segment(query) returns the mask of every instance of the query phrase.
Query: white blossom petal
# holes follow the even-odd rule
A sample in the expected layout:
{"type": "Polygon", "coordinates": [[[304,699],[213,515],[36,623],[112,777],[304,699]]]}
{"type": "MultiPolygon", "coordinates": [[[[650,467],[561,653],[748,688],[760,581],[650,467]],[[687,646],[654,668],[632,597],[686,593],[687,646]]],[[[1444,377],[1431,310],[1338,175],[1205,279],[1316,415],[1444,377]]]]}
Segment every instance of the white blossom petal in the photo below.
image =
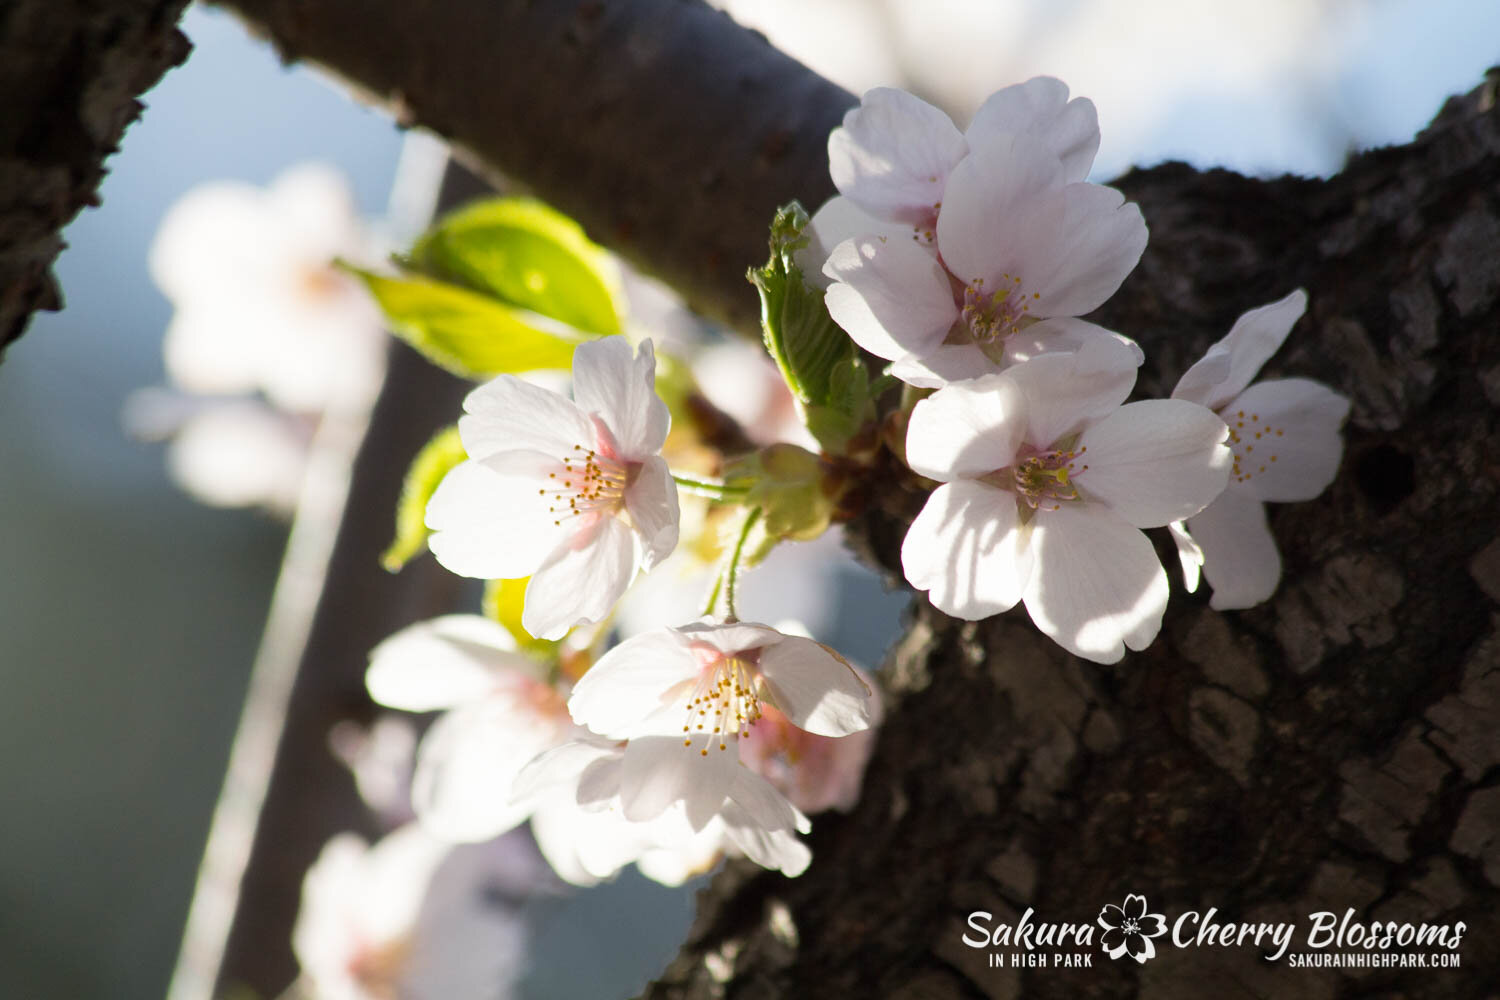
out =
{"type": "Polygon", "coordinates": [[[1184,522],[1175,520],[1167,526],[1176,547],[1182,572],[1184,589],[1189,593],[1195,592],[1199,584],[1201,571],[1204,561],[1203,551],[1189,533],[1184,522]]]}
{"type": "Polygon", "coordinates": [[[1212,400],[1218,397],[1218,386],[1227,380],[1232,364],[1231,350],[1221,345],[1213,345],[1202,358],[1193,364],[1179,380],[1172,393],[1170,398],[1181,399],[1216,409],[1221,407],[1210,404],[1212,400]]]}
{"type": "Polygon", "coordinates": [[[681,700],[681,686],[696,680],[701,666],[679,637],[671,631],[651,631],[632,637],[610,650],[589,669],[574,687],[569,700],[569,710],[575,722],[601,735],[616,739],[628,739],[641,733],[641,722],[656,712],[681,700]]]}
{"type": "Polygon", "coordinates": [[[664,736],[633,738],[625,750],[621,775],[621,801],[625,817],[638,823],[654,819],[675,803],[682,802],[692,829],[701,830],[721,809],[735,775],[740,769],[736,737],[728,737],[725,750],[719,750],[719,736],[693,736],[685,746],[682,739],[664,736]]]}
{"type": "Polygon", "coordinates": [[[804,232],[809,244],[794,253],[794,261],[801,270],[804,278],[810,285],[826,289],[832,280],[823,270],[834,248],[845,241],[859,237],[876,237],[899,242],[911,242],[915,232],[911,225],[877,218],[867,213],[843,196],[833,196],[812,215],[804,232]]]}
{"type": "Polygon", "coordinates": [[[534,757],[556,745],[566,733],[565,720],[522,710],[506,699],[490,699],[451,711],[436,720],[419,745],[412,785],[413,806],[425,827],[440,837],[461,843],[488,840],[514,827],[531,812],[528,803],[513,801],[512,784],[519,773],[534,757]]]}
{"type": "Polygon", "coordinates": [[[539,851],[557,876],[570,884],[581,887],[590,887],[611,876],[630,859],[626,858],[620,865],[604,873],[596,874],[584,862],[578,849],[582,823],[587,823],[587,817],[577,807],[564,802],[549,802],[546,807],[538,808],[530,817],[531,832],[539,851]]]}
{"type": "Polygon", "coordinates": [[[427,544],[441,564],[455,574],[486,579],[522,578],[533,573],[570,534],[572,526],[559,525],[539,495],[535,470],[542,467],[543,456],[528,452],[495,454],[484,461],[468,460],[449,470],[430,499],[425,514],[426,524],[433,532],[427,544]]]}
{"type": "Polygon", "coordinates": [[[977,110],[965,135],[971,149],[982,149],[1000,137],[1008,134],[1021,135],[1045,148],[1061,161],[1063,179],[1068,182],[1081,181],[1087,177],[1099,146],[1100,138],[1096,108],[1087,98],[1068,99],[1068,85],[1054,78],[1041,76],[993,93],[977,110]]]}
{"type": "Polygon", "coordinates": [[[945,613],[968,620],[978,620],[1009,609],[1020,599],[1032,568],[1031,553],[1017,515],[1016,499],[1011,493],[971,481],[960,481],[937,488],[910,527],[902,545],[902,565],[907,580],[915,589],[927,591],[931,603],[945,613]]]}
{"type": "MultiPolygon", "coordinates": [[[[575,731],[576,738],[558,744],[533,757],[516,776],[511,787],[511,802],[517,804],[537,802],[560,788],[569,788],[569,798],[575,797],[572,793],[579,783],[582,774],[592,765],[602,760],[617,759],[623,750],[618,743],[575,731]]],[[[617,785],[610,794],[617,794],[617,785]]]]}
{"type": "Polygon", "coordinates": [[[825,266],[824,273],[835,280],[824,297],[831,317],[867,352],[893,360],[907,353],[927,353],[940,345],[958,315],[947,273],[932,254],[908,240],[889,240],[879,236],[862,236],[837,245],[825,266]]]}
{"type": "Polygon", "coordinates": [[[870,691],[846,660],[825,646],[809,639],[788,635],[781,642],[763,649],[758,666],[770,692],[772,701],[795,726],[817,735],[839,737],[868,728],[870,724],[870,691]]]}
{"type": "MultiPolygon", "coordinates": [[[[303,425],[297,419],[258,402],[222,402],[192,411],[178,426],[167,453],[167,469],[176,484],[200,500],[213,506],[234,507],[262,505],[289,518],[295,512],[311,452],[303,425]]],[[[148,397],[132,395],[132,403],[148,397]]]]}
{"type": "Polygon", "coordinates": [[[641,568],[648,573],[675,549],[679,536],[680,509],[677,488],[666,462],[657,455],[645,459],[634,479],[625,492],[626,507],[634,527],[640,538],[642,549],[641,568]]]}
{"type": "Polygon", "coordinates": [[[303,880],[300,910],[290,940],[306,982],[320,996],[347,998],[367,995],[350,964],[371,951],[406,946],[417,932],[433,875],[453,847],[411,823],[392,832],[370,847],[358,835],[342,833],[329,840],[303,880]]]}
{"type": "Polygon", "coordinates": [[[1031,547],[1036,561],[1023,598],[1035,626],[1075,655],[1103,664],[1121,660],[1125,648],[1144,649],[1157,635],[1168,597],[1167,579],[1150,542],[1141,531],[1098,505],[1065,503],[1057,510],[1039,511],[1032,523],[1031,547]]]}
{"type": "Polygon", "coordinates": [[[1062,192],[1063,211],[1060,236],[1051,244],[1051,258],[1037,257],[1029,272],[1024,274],[1026,290],[1039,296],[1031,303],[1032,314],[1044,317],[1082,315],[1092,311],[1114,294],[1139,261],[1147,242],[1147,229],[1137,205],[1124,202],[1124,196],[1115,189],[1087,183],[1069,184],[1062,192]]]}
{"type": "Polygon", "coordinates": [[[1156,527],[1196,514],[1220,493],[1228,479],[1233,453],[1223,444],[1229,432],[1215,412],[1184,400],[1158,399],[1127,404],[1084,430],[1078,442],[1079,458],[1075,464],[1074,483],[1091,499],[1107,504],[1117,515],[1138,528],[1156,527]]]}
{"type": "Polygon", "coordinates": [[[174,383],[188,391],[208,395],[250,393],[258,387],[260,374],[264,367],[265,348],[260,324],[243,315],[226,314],[220,309],[191,304],[179,306],[168,326],[163,342],[164,364],[174,383]]]}
{"type": "Polygon", "coordinates": [[[749,859],[768,870],[779,870],[789,877],[795,877],[805,872],[811,861],[811,850],[791,832],[784,830],[768,831],[753,822],[736,803],[730,802],[725,808],[722,816],[726,838],[749,859]]]}
{"type": "Polygon", "coordinates": [[[941,481],[978,477],[1011,465],[1026,428],[1025,396],[1013,380],[1003,375],[993,375],[945,388],[915,404],[909,423],[906,443],[907,463],[916,473],[941,481]]]}
{"type": "Polygon", "coordinates": [[[726,654],[733,654],[754,649],[768,647],[785,640],[785,634],[767,625],[751,622],[720,623],[705,621],[667,630],[678,635],[686,642],[702,642],[726,654]]]}
{"type": "Polygon", "coordinates": [[[1025,326],[1005,339],[1005,360],[1008,365],[1015,365],[1047,353],[1068,353],[1078,351],[1088,341],[1101,338],[1109,338],[1120,344],[1132,353],[1137,367],[1144,362],[1144,352],[1134,340],[1098,325],[1071,317],[1053,317],[1025,326]]]}
{"type": "Polygon", "coordinates": [[[1007,369],[1004,374],[1020,388],[1025,398],[1026,442],[1039,449],[1050,449],[1060,440],[1079,431],[1087,424],[1115,411],[1130,393],[1136,379],[1137,353],[1113,338],[1089,338],[1073,352],[1042,355],[1007,369]]]}
{"type": "Polygon", "coordinates": [[[1211,346],[1204,358],[1185,372],[1172,394],[1173,398],[1184,398],[1218,410],[1248,386],[1264,364],[1281,346],[1292,328],[1306,310],[1307,294],[1299,288],[1277,302],[1249,310],[1238,318],[1227,335],[1211,346]],[[1228,359],[1227,372],[1222,357],[1225,353],[1228,359]]]}
{"type": "Polygon", "coordinates": [[[908,354],[896,359],[889,368],[890,374],[908,384],[921,388],[939,389],[954,383],[963,382],[998,372],[1000,367],[973,342],[952,344],[944,343],[925,355],[908,354]]]}
{"type": "Polygon", "coordinates": [[[1231,486],[1214,503],[1188,521],[1188,529],[1202,550],[1204,575],[1213,590],[1210,606],[1217,610],[1242,609],[1252,607],[1268,599],[1276,590],[1281,574],[1281,559],[1267,520],[1264,504],[1243,487],[1231,486]]]}
{"type": "Polygon", "coordinates": [[[574,624],[598,622],[607,616],[635,574],[635,541],[632,531],[618,518],[602,517],[588,537],[578,537],[556,549],[544,564],[533,573],[527,587],[521,625],[533,636],[543,639],[560,639],[574,624]]]}
{"type": "Polygon", "coordinates": [[[708,873],[721,859],[724,852],[725,836],[722,823],[714,822],[685,842],[664,846],[653,845],[644,850],[636,860],[636,867],[642,875],[662,885],[674,888],[682,886],[689,879],[708,873]]]}
{"type": "Polygon", "coordinates": [[[596,445],[596,431],[585,412],[567,398],[509,375],[501,375],[469,393],[464,402],[465,416],[459,419],[459,432],[465,451],[470,458],[477,459],[504,451],[533,450],[557,459],[574,455],[575,445],[590,449],[596,445]]]}
{"type": "Polygon", "coordinates": [[[864,95],[860,106],[846,113],[841,127],[833,130],[828,141],[830,173],[837,190],[865,211],[877,217],[917,224],[928,220],[944,197],[944,184],[949,172],[968,152],[964,138],[945,113],[908,93],[892,88],[874,88],[864,95]]]}
{"type": "Polygon", "coordinates": [[[804,833],[811,832],[811,822],[769,781],[747,768],[741,767],[734,773],[728,793],[733,805],[738,806],[747,820],[760,828],[768,830],[794,830],[804,833]]]}
{"type": "Polygon", "coordinates": [[[648,338],[640,343],[633,356],[629,343],[624,337],[608,337],[581,344],[573,354],[574,401],[583,412],[597,414],[612,434],[620,450],[620,457],[632,461],[640,461],[660,451],[669,430],[670,416],[666,405],[655,392],[655,361],[652,343],[648,338]]]}
{"type": "Polygon", "coordinates": [[[175,305],[221,296],[236,291],[234,275],[248,267],[253,271],[265,270],[255,249],[278,242],[273,221],[269,219],[265,210],[266,191],[241,181],[219,181],[197,186],[176,201],[163,218],[152,241],[147,262],[153,281],[175,305]]]}
{"type": "Polygon", "coordinates": [[[966,157],[951,173],[937,227],[938,245],[948,269],[964,283],[985,279],[987,290],[1009,289],[1011,278],[1020,277],[1026,293],[1040,291],[1038,262],[1051,271],[1060,233],[1065,223],[1066,203],[1062,196],[1061,168],[1058,160],[1045,149],[1012,139],[966,157]]]}
{"type": "Polygon", "coordinates": [[[519,681],[540,680],[536,662],[515,651],[515,642],[509,632],[496,622],[478,615],[454,614],[414,624],[386,638],[372,650],[365,683],[372,699],[381,705],[409,712],[427,712],[476,701],[506,682],[508,675],[519,681]]]}
{"type": "Polygon", "coordinates": [[[1349,400],[1319,382],[1297,378],[1255,383],[1224,407],[1221,414],[1234,430],[1232,441],[1236,465],[1230,480],[1248,488],[1261,500],[1280,502],[1305,501],[1322,493],[1337,475],[1343,448],[1341,427],[1349,411],[1349,400]]]}

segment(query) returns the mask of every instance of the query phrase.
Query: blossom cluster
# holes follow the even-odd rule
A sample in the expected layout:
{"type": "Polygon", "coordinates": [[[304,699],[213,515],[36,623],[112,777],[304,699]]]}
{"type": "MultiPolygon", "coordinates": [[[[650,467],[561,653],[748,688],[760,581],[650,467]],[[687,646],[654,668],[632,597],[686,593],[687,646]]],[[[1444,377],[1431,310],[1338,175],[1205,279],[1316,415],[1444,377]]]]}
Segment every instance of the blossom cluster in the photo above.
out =
{"type": "Polygon", "coordinates": [[[1148,238],[1141,212],[1116,190],[1086,181],[1100,139],[1094,107],[1055,79],[1040,77],[993,94],[963,133],[941,111],[902,91],[871,90],[829,139],[830,167],[840,194],[814,216],[811,253],[821,256],[829,314],[864,350],[891,361],[890,373],[926,395],[913,405],[907,427],[904,458],[913,471],[939,484],[906,534],[901,559],[907,580],[945,613],[975,621],[1023,603],[1035,626],[1075,655],[1107,664],[1149,644],[1158,633],[1168,596],[1167,577],[1143,529],[1172,526],[1192,590],[1200,567],[1214,587],[1217,608],[1248,607],[1270,596],[1281,571],[1261,502],[1309,499],[1327,487],[1338,466],[1347,400],[1305,378],[1249,384],[1307,307],[1303,291],[1249,313],[1185,375],[1169,399],[1128,402],[1144,354],[1134,340],[1080,318],[1112,296],[1141,257],[1148,238]]]}
{"type": "Polygon", "coordinates": [[[868,728],[875,714],[872,688],[845,659],[814,640],[729,615],[640,632],[597,656],[601,629],[636,576],[664,562],[678,544],[682,516],[677,484],[662,455],[671,416],[655,389],[656,360],[652,341],[610,337],[579,345],[574,356],[571,397],[505,374],[471,392],[458,426],[467,458],[446,474],[427,504],[430,549],[453,573],[485,579],[526,579],[520,624],[528,636],[553,644],[544,655],[519,649],[510,630],[481,616],[450,616],[404,629],[373,651],[367,682],[374,700],[397,710],[445,712],[421,741],[413,783],[413,807],[431,831],[454,841],[485,841],[528,819],[540,848],[559,875],[576,884],[591,884],[631,862],[662,882],[677,884],[724,853],[745,855],[765,866],[798,875],[811,857],[796,835],[810,828],[803,811],[847,804],[868,747],[857,740],[838,750],[823,746],[868,728]]]}
{"type": "MultiPolygon", "coordinates": [[[[792,295],[800,306],[766,318],[767,359],[727,354],[693,372],[641,334],[623,335],[612,286],[576,225],[532,204],[481,208],[454,224],[465,238],[424,240],[410,258],[444,278],[503,266],[513,255],[487,253],[474,234],[505,227],[548,245],[561,281],[529,269],[463,285],[362,276],[406,341],[446,367],[479,378],[455,426],[423,450],[407,479],[418,512],[392,552],[428,550],[451,573],[486,581],[485,614],[452,614],[402,628],[372,650],[365,684],[375,703],[405,713],[437,713],[417,746],[405,729],[395,778],[383,753],[371,752],[358,768],[362,787],[383,788],[381,812],[418,820],[372,847],[341,837],[310,872],[297,948],[321,995],[422,994],[420,968],[447,968],[436,943],[452,936],[415,925],[473,922],[473,893],[430,891],[440,868],[461,860],[494,879],[510,855],[479,850],[525,822],[555,875],[577,886],[609,879],[629,863],[660,882],[677,885],[727,854],[795,877],[810,865],[808,813],[854,807],[882,708],[875,681],[797,624],[741,621],[741,572],[820,535],[843,516],[844,490],[888,471],[882,443],[911,470],[905,484],[929,491],[900,548],[905,579],[943,613],[974,621],[1023,605],[1035,626],[1073,655],[1108,664],[1156,639],[1168,599],[1168,577],[1146,530],[1165,528],[1176,543],[1187,591],[1208,579],[1214,609],[1250,608],[1273,594],[1282,570],[1264,504],[1312,499],[1337,473],[1348,400],[1308,378],[1255,379],[1308,308],[1303,290],[1245,313],[1163,399],[1132,399],[1144,353],[1134,339],[1085,319],[1117,292],[1148,245],[1143,214],[1117,190],[1087,180],[1101,139],[1094,106],[1045,76],[994,93],[962,131],[941,111],[897,89],[873,89],[829,137],[830,174],[840,193],[811,217],[790,208],[772,227],[772,264],[751,274],[764,298],[792,295]],[[486,321],[505,316],[526,366],[468,332],[483,323],[422,324],[466,309],[486,321]],[[739,426],[728,447],[690,423],[708,411],[739,426]],[[706,607],[680,610],[674,589],[697,575],[708,588],[706,607]],[[570,358],[571,372],[534,372],[570,358]]],[[[309,318],[268,296],[239,318],[293,338],[226,361],[222,345],[189,337],[218,273],[191,253],[192,212],[165,228],[156,269],[180,308],[168,350],[174,376],[200,391],[258,390],[281,407],[315,408],[346,358],[368,349],[369,308],[340,309],[348,281],[325,265],[338,248],[328,240],[275,241],[277,266],[236,266],[320,313],[309,318]],[[291,377],[272,362],[317,347],[291,377]],[[318,347],[306,332],[319,324],[347,336],[318,347]]],[[[827,588],[827,550],[813,547],[791,596],[827,588]]],[[[244,215],[256,219],[310,182],[306,177],[244,215]]],[[[223,328],[225,344],[262,343],[247,330],[223,328]]]]}

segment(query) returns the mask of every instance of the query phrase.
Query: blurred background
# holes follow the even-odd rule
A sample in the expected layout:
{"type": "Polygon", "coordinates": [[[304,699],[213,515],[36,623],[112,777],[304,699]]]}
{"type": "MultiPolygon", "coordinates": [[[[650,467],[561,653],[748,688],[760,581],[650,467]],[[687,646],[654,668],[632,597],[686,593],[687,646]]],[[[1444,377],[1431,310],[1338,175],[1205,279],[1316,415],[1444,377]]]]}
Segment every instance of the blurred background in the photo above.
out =
{"type": "MultiPolygon", "coordinates": [[[[346,172],[364,216],[385,212],[403,138],[390,122],[307,70],[287,68],[224,13],[193,7],[183,23],[195,53],[150,94],[102,189],[103,208],[86,212],[65,233],[69,247],[57,265],[68,308],[38,316],[0,368],[0,510],[5,542],[0,578],[0,946],[0,997],[153,999],[164,994],[286,534],[279,522],[253,511],[208,509],[183,495],[167,479],[161,445],[138,443],[123,432],[121,413],[132,391],[164,382],[160,340],[172,311],[147,274],[146,250],[167,207],[198,182],[232,177],[264,185],[290,164],[318,159],[346,172]]],[[[1500,5],[1473,0],[1261,0],[1246,2],[1064,0],[728,0],[722,5],[784,49],[857,93],[878,83],[905,86],[946,107],[961,123],[990,91],[1041,72],[1059,76],[1098,105],[1103,137],[1094,180],[1171,158],[1254,173],[1332,174],[1350,150],[1409,140],[1451,94],[1471,89],[1500,57],[1500,5]]],[[[629,996],[669,957],[691,918],[691,889],[665,890],[630,874],[615,885],[551,905],[534,930],[531,959],[536,969],[519,987],[525,997],[629,996]],[[589,983],[567,978],[568,957],[584,942],[598,956],[589,983]]],[[[900,596],[881,597],[876,582],[844,577],[832,640],[854,658],[874,666],[897,625],[900,596]]]]}

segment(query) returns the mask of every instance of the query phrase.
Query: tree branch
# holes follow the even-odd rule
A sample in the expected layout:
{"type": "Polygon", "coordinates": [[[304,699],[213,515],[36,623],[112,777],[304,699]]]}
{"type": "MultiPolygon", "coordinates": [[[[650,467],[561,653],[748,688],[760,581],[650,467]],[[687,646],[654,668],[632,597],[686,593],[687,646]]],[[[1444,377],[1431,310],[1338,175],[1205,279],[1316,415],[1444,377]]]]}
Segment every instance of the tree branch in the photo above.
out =
{"type": "Polygon", "coordinates": [[[0,14],[0,94],[5,96],[0,121],[0,352],[21,334],[35,309],[61,309],[62,297],[49,268],[63,247],[60,231],[85,205],[97,205],[104,158],[115,151],[126,127],[144,107],[136,98],[187,57],[190,45],[175,26],[188,0],[9,0],[0,14]]]}
{"type": "Polygon", "coordinates": [[[776,206],[794,197],[815,206],[834,192],[827,174],[826,137],[855,99],[698,0],[531,0],[453,0],[419,3],[408,0],[224,0],[274,42],[285,58],[318,61],[392,108],[399,122],[427,126],[477,158],[482,167],[517,180],[582,223],[592,236],[671,283],[700,311],[753,329],[758,306],[744,270],[765,256],[766,228],[776,206]]]}

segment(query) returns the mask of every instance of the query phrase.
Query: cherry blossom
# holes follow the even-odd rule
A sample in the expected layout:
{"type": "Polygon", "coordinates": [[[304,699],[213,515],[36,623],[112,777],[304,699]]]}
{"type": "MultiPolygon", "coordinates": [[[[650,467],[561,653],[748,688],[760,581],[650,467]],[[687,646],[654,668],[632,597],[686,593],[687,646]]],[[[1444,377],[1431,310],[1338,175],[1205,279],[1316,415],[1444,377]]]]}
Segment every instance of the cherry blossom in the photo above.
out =
{"type": "Polygon", "coordinates": [[[835,247],[823,270],[834,281],[825,295],[831,317],[864,349],[895,362],[891,373],[912,384],[931,388],[995,371],[1042,353],[1070,350],[1094,339],[1124,339],[1096,325],[1077,319],[1109,298],[1138,261],[1147,241],[1141,213],[1115,189],[1069,180],[1063,162],[1043,145],[1015,136],[1000,136],[956,164],[947,179],[943,207],[935,222],[936,256],[914,243],[875,233],[848,240],[835,247]]]}
{"type": "Polygon", "coordinates": [[[978,109],[967,131],[961,134],[944,112],[897,88],[876,88],[864,94],[860,106],[849,111],[829,139],[830,174],[838,191],[861,211],[878,220],[908,224],[930,244],[950,173],[971,151],[1014,136],[1041,148],[1058,160],[1066,183],[1086,178],[1099,144],[1097,116],[1092,102],[1079,97],[1069,102],[1067,85],[1051,77],[1038,77],[996,92],[978,109]]]}
{"type": "Polygon", "coordinates": [[[648,819],[632,820],[626,814],[622,795],[625,779],[627,746],[596,737],[586,737],[547,752],[529,765],[515,783],[519,800],[536,803],[533,824],[539,847],[561,876],[580,885],[611,876],[622,866],[633,861],[643,874],[665,885],[676,885],[709,869],[722,854],[745,856],[765,867],[794,877],[806,869],[812,854],[795,834],[811,830],[807,819],[764,779],[745,768],[737,768],[718,807],[698,824],[689,819],[686,802],[676,800],[648,819]]]}
{"type": "MultiPolygon", "coordinates": [[[[684,803],[688,822],[698,831],[724,809],[733,789],[742,788],[748,771],[740,764],[739,739],[761,720],[765,704],[776,706],[795,726],[823,736],[842,736],[869,727],[869,690],[847,662],[822,644],[757,624],[736,622],[723,624],[696,624],[639,635],[610,650],[575,686],[568,705],[575,722],[608,739],[630,741],[621,759],[620,798],[625,817],[635,821],[650,821],[675,803],[684,803]]],[[[755,819],[771,819],[777,813],[758,792],[754,801],[737,801],[755,819]]]]}
{"type": "Polygon", "coordinates": [[[1262,366],[1279,348],[1307,306],[1307,295],[1299,289],[1277,302],[1248,311],[1239,318],[1228,333],[1182,376],[1171,395],[1211,408],[1228,424],[1233,461],[1226,489],[1213,503],[1174,529],[1188,591],[1196,589],[1199,565],[1214,590],[1210,605],[1219,610],[1249,608],[1269,598],[1280,581],[1281,560],[1267,521],[1264,503],[1312,500],[1333,481],[1342,457],[1341,428],[1349,410],[1349,400],[1320,383],[1299,377],[1251,383],[1262,366]]]}
{"type": "Polygon", "coordinates": [[[430,548],[443,565],[459,575],[509,579],[529,576],[522,622],[527,631],[540,638],[559,639],[572,625],[603,620],[640,568],[649,570],[672,551],[678,540],[679,509],[676,488],[659,452],[668,433],[669,413],[654,390],[655,360],[650,340],[643,341],[634,356],[625,338],[612,337],[580,345],[574,355],[573,400],[504,374],[466,397],[458,429],[469,459],[448,472],[429,502],[426,513],[430,548]]]}
{"type": "Polygon", "coordinates": [[[337,395],[364,391],[379,377],[384,347],[381,315],[357,280],[333,268],[335,257],[374,263],[381,253],[358,219],[345,179],[330,167],[309,163],[284,172],[267,190],[232,180],[196,187],[173,206],[163,220],[149,254],[152,277],[177,309],[166,334],[165,355],[169,375],[183,389],[204,394],[235,394],[260,390],[281,409],[304,413],[321,412],[337,395]]]}
{"type": "Polygon", "coordinates": [[[511,841],[454,848],[412,824],[394,830],[372,846],[354,834],[340,834],[327,843],[304,879],[301,904],[291,941],[303,974],[296,992],[324,1000],[381,1000],[397,995],[415,1000],[508,996],[526,950],[526,930],[514,910],[493,905],[495,891],[514,896],[531,891],[546,877],[530,851],[511,841]]]}
{"type": "Polygon", "coordinates": [[[526,820],[530,810],[512,801],[512,783],[525,765],[540,754],[579,735],[569,718],[564,697],[545,677],[541,663],[516,651],[511,634],[497,623],[475,615],[451,615],[410,626],[385,639],[372,653],[366,683],[372,698],[382,705],[410,712],[444,711],[423,736],[417,755],[412,785],[412,806],[425,827],[448,841],[470,842],[488,840],[526,820]]]}
{"type": "Polygon", "coordinates": [[[1083,98],[1068,99],[1068,86],[1053,78],[1039,77],[994,93],[979,109],[966,133],[960,134],[946,114],[912,95],[893,88],[875,88],[864,95],[860,107],[851,110],[829,139],[830,173],[841,194],[828,200],[813,216],[807,232],[810,245],[796,255],[806,279],[824,287],[829,279],[820,273],[833,248],[850,238],[873,236],[935,250],[936,221],[949,173],[970,151],[1014,135],[1045,148],[1060,160],[1070,182],[1086,178],[1099,144],[1097,117],[1092,102],[1083,98]]]}
{"type": "Polygon", "coordinates": [[[1046,354],[1000,373],[942,389],[914,407],[907,437],[907,460],[915,472],[941,482],[909,529],[901,550],[905,577],[943,612],[974,621],[1024,603],[1035,625],[1074,654],[1103,663],[1119,661],[1125,648],[1142,649],[1156,636],[1167,599],[1166,578],[1150,542],[1140,529],[1165,525],[1198,512],[1222,492],[1231,462],[1225,425],[1210,409],[1181,400],[1150,400],[1122,405],[1135,381],[1136,356],[1114,340],[1098,338],[1070,354],[1046,354]]]}
{"type": "Polygon", "coordinates": [[[767,779],[799,809],[810,814],[832,809],[848,812],[858,803],[865,767],[874,748],[876,729],[881,720],[882,705],[877,687],[867,673],[854,668],[870,691],[870,728],[836,738],[814,734],[796,726],[775,706],[763,703],[761,719],[741,739],[741,758],[745,765],[767,779]]]}

